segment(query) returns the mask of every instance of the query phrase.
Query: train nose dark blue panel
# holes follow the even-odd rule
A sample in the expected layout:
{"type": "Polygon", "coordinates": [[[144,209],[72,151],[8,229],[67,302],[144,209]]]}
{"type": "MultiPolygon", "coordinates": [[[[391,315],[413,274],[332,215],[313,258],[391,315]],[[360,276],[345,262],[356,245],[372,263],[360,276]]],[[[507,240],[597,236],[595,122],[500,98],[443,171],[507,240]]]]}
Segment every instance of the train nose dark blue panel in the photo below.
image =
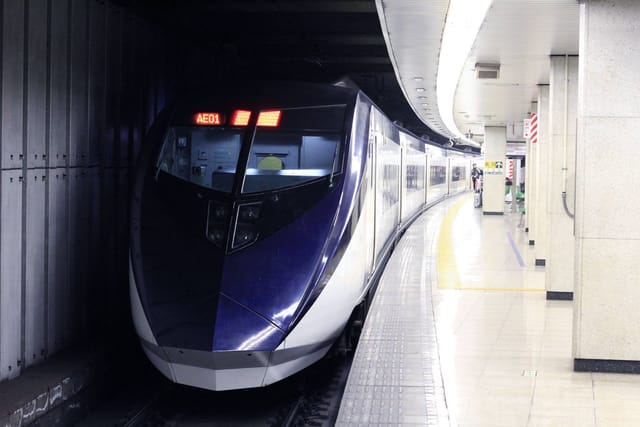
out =
{"type": "Polygon", "coordinates": [[[327,261],[323,259],[323,251],[339,206],[341,191],[333,191],[305,213],[288,225],[266,238],[245,249],[226,257],[220,288],[221,292],[262,315],[283,330],[287,330],[305,296],[314,284],[313,280],[318,269],[327,261]]]}
{"type": "Polygon", "coordinates": [[[223,252],[207,240],[204,233],[208,206],[207,200],[193,196],[194,191],[184,182],[161,175],[158,185],[146,185],[142,206],[141,253],[139,259],[134,258],[134,263],[141,264],[139,279],[142,286],[141,298],[158,344],[164,346],[209,351],[211,347],[219,288],[224,262],[223,252]]]}
{"type": "Polygon", "coordinates": [[[213,340],[213,351],[249,351],[272,350],[276,348],[285,334],[264,318],[231,300],[221,294],[218,304],[217,315],[213,340]]]}

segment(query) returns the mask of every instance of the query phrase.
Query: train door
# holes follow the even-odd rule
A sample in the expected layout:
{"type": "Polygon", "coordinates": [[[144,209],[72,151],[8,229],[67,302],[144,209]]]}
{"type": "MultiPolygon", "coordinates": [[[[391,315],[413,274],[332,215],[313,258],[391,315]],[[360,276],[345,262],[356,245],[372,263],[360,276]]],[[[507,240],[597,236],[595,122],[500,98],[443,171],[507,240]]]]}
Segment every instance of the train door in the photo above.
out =
{"type": "Polygon", "coordinates": [[[398,213],[396,223],[398,224],[402,224],[403,212],[406,207],[406,184],[407,180],[406,165],[407,150],[408,150],[406,141],[400,138],[400,178],[398,184],[399,203],[398,208],[398,213]]]}
{"type": "Polygon", "coordinates": [[[451,170],[452,166],[451,165],[451,158],[447,156],[446,161],[446,190],[447,188],[446,192],[447,196],[452,194],[452,189],[451,170]]]}
{"type": "Polygon", "coordinates": [[[379,124],[375,109],[372,105],[370,112],[369,135],[365,175],[366,179],[366,196],[364,210],[367,216],[366,235],[366,248],[365,273],[368,280],[373,271],[375,259],[375,231],[376,181],[375,177],[376,167],[376,160],[377,142],[380,137],[379,124]]]}
{"type": "Polygon", "coordinates": [[[431,177],[430,170],[430,158],[429,149],[430,148],[426,147],[424,159],[425,167],[425,179],[424,198],[424,202],[425,206],[428,202],[429,196],[430,181],[431,181],[430,175],[431,177]]]}

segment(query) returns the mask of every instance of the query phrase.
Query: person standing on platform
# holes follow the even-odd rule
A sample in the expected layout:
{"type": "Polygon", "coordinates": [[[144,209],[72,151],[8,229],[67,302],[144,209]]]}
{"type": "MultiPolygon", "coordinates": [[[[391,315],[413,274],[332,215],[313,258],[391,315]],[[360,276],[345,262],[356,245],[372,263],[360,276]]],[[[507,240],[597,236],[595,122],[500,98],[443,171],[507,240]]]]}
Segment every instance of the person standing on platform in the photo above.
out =
{"type": "Polygon", "coordinates": [[[482,171],[477,167],[475,163],[472,166],[471,175],[474,193],[480,191],[479,185],[479,181],[481,174],[482,176],[482,171]]]}

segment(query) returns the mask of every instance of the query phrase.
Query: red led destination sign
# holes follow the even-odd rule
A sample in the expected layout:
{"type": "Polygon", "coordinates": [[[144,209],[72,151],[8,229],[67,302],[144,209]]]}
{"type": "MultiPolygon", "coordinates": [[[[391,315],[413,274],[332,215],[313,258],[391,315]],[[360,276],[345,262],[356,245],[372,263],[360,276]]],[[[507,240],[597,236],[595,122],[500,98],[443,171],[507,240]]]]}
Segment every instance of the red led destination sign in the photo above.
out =
{"type": "MultiPolygon", "coordinates": [[[[222,125],[226,124],[225,116],[223,114],[216,112],[199,112],[194,114],[193,121],[196,125],[210,126],[215,125],[222,125]]],[[[275,110],[271,111],[260,111],[257,121],[257,127],[278,127],[280,122],[281,114],[281,110],[275,110]]],[[[235,110],[231,116],[229,123],[232,126],[239,126],[241,127],[248,126],[252,113],[250,110],[235,110]]]]}
{"type": "Polygon", "coordinates": [[[194,119],[195,124],[200,125],[219,125],[223,124],[223,117],[220,113],[214,112],[200,112],[195,114],[194,119]]]}

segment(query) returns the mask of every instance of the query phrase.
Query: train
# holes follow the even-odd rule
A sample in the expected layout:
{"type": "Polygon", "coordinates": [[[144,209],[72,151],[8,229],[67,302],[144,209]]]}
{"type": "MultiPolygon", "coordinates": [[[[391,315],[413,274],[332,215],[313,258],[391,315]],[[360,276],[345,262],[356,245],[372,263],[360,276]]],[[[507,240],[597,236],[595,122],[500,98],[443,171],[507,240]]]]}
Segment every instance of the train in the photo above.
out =
{"type": "Polygon", "coordinates": [[[244,84],[238,87],[202,89],[176,100],[159,114],[147,134],[134,173],[131,209],[129,292],[133,322],[142,347],[151,364],[173,382],[216,391],[262,387],[287,378],[324,357],[344,331],[355,309],[364,302],[400,234],[424,209],[450,195],[470,190],[470,167],[475,155],[426,142],[389,120],[362,90],[347,84],[288,83],[244,84]]]}

